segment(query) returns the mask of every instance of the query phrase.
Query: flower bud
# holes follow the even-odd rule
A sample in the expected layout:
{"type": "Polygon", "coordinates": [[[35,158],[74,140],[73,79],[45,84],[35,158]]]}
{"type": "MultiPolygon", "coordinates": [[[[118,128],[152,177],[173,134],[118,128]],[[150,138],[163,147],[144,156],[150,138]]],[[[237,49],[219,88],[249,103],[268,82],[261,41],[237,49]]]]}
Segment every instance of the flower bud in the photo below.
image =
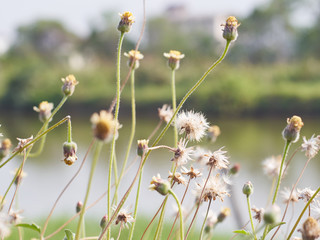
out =
{"type": "Polygon", "coordinates": [[[0,144],[0,161],[4,158],[10,153],[10,149],[12,145],[11,141],[9,141],[11,140],[7,138],[3,140],[0,144]]]}
{"type": "Polygon", "coordinates": [[[129,32],[131,29],[132,24],[134,23],[134,19],[135,19],[132,13],[127,11],[122,14],[119,13],[121,20],[120,21],[117,29],[121,32],[124,33],[129,32]]]}
{"type": "Polygon", "coordinates": [[[253,192],[253,186],[251,182],[249,180],[248,182],[244,184],[242,191],[248,198],[253,192]]]}
{"type": "Polygon", "coordinates": [[[223,208],[222,209],[217,218],[217,222],[223,222],[226,217],[230,215],[231,211],[230,208],[225,207],[223,208]]]}
{"type": "Polygon", "coordinates": [[[76,207],[76,213],[79,213],[82,209],[83,207],[83,203],[80,201],[78,201],[76,207]]]}
{"type": "Polygon", "coordinates": [[[183,53],[182,55],[180,51],[173,50],[169,50],[171,51],[168,53],[164,53],[164,57],[168,58],[168,64],[169,68],[171,68],[173,70],[177,70],[180,66],[180,60],[185,56],[183,53]]]}
{"type": "Polygon", "coordinates": [[[240,170],[240,164],[238,163],[236,163],[230,168],[229,173],[229,174],[234,175],[236,175],[240,170]]]}
{"type": "Polygon", "coordinates": [[[137,69],[139,66],[140,65],[139,60],[143,59],[144,55],[140,53],[140,51],[131,50],[131,51],[127,52],[129,53],[124,53],[125,56],[129,58],[128,62],[128,66],[130,67],[133,66],[133,69],[137,69]]]}
{"type": "Polygon", "coordinates": [[[170,189],[171,189],[170,184],[168,181],[161,179],[160,175],[158,173],[157,177],[153,176],[151,183],[151,185],[149,187],[150,190],[155,190],[161,194],[162,195],[167,195],[170,189]]]}
{"type": "Polygon", "coordinates": [[[53,103],[49,103],[46,101],[42,101],[39,105],[39,107],[34,106],[33,109],[35,111],[39,113],[39,120],[42,122],[44,122],[48,120],[51,115],[51,112],[53,108],[53,103]]]}
{"type": "Polygon", "coordinates": [[[101,229],[105,229],[107,225],[108,221],[108,216],[106,215],[104,215],[101,220],[100,223],[100,225],[101,229]]]}
{"type": "Polygon", "coordinates": [[[221,25],[224,26],[223,33],[223,38],[224,38],[228,41],[232,41],[237,39],[238,33],[237,28],[241,25],[237,22],[239,21],[233,16],[227,17],[226,24],[221,25]]]}
{"type": "Polygon", "coordinates": [[[138,145],[137,152],[138,156],[142,157],[144,153],[148,148],[148,144],[149,140],[142,139],[144,140],[138,140],[138,145]]]}
{"type": "Polygon", "coordinates": [[[64,160],[64,162],[68,165],[72,165],[77,159],[76,153],[77,149],[77,144],[74,142],[65,142],[63,145],[64,160]]]}
{"type": "Polygon", "coordinates": [[[63,83],[62,89],[62,93],[63,92],[65,96],[71,96],[73,93],[75,89],[75,86],[79,83],[74,76],[75,75],[69,75],[65,78],[63,78],[61,79],[63,83]]]}
{"type": "Polygon", "coordinates": [[[263,216],[263,219],[266,224],[274,224],[279,222],[281,211],[279,207],[275,203],[270,209],[266,210],[263,216]]]}
{"type": "Polygon", "coordinates": [[[283,138],[289,142],[293,142],[292,143],[296,142],[299,138],[301,129],[304,124],[299,116],[293,116],[290,120],[288,117],[287,121],[287,125],[284,129],[282,133],[283,138]]]}

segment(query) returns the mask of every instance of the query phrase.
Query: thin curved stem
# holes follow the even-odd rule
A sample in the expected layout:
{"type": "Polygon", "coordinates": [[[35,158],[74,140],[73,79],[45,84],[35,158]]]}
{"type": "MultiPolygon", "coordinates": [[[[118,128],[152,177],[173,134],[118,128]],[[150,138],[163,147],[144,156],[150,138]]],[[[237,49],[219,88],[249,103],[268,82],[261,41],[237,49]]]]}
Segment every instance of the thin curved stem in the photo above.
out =
{"type": "Polygon", "coordinates": [[[82,226],[82,220],[84,216],[85,212],[85,210],[89,195],[91,187],[91,185],[95,169],[99,158],[103,143],[100,141],[99,141],[96,147],[94,152],[94,156],[92,162],[91,169],[88,182],[87,189],[85,197],[83,204],[82,211],[81,209],[80,214],[77,228],[75,238],[75,240],[79,240],[79,238],[81,227],[85,227],[86,226],[82,226]]]}
{"type": "Polygon", "coordinates": [[[202,240],[203,238],[203,234],[205,226],[205,222],[206,223],[209,211],[212,201],[212,199],[210,199],[206,213],[206,215],[201,228],[200,235],[200,239],[202,240]]]}
{"type": "Polygon", "coordinates": [[[95,137],[90,144],[88,149],[79,168],[75,174],[67,184],[59,195],[54,204],[46,220],[41,233],[40,238],[41,239],[42,239],[45,233],[47,226],[52,215],[55,209],[57,204],[64,193],[76,177],[77,177],[81,170],[84,164],[91,149],[95,141],[95,137]]]}
{"type": "Polygon", "coordinates": [[[312,196],[307,203],[299,216],[297,220],[288,237],[287,240],[290,240],[291,237],[296,228],[300,221],[303,215],[308,208],[315,197],[316,197],[320,190],[320,186],[317,190],[312,196]]]}
{"type": "Polygon", "coordinates": [[[169,193],[172,195],[176,202],[178,206],[180,218],[180,239],[182,240],[184,235],[184,229],[183,218],[181,205],[177,197],[174,192],[173,192],[170,188],[169,193]]]}

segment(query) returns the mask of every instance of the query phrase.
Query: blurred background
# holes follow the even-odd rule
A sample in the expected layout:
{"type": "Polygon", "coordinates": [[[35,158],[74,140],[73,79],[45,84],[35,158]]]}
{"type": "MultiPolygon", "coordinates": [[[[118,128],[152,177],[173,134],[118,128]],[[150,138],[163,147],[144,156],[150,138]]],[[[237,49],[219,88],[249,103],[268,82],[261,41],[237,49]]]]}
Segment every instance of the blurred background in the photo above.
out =
{"type": "MultiPolygon", "coordinates": [[[[170,71],[163,53],[173,49],[181,51],[185,56],[176,75],[178,102],[222,52],[225,43],[220,26],[230,14],[236,16],[241,24],[238,38],[233,44],[224,62],[216,68],[185,104],[184,108],[204,112],[210,123],[219,125],[222,133],[215,144],[207,142],[203,145],[213,151],[225,145],[232,163],[239,162],[242,166],[239,178],[234,184],[234,195],[244,209],[246,205],[241,192],[242,184],[249,180],[258,186],[252,202],[258,207],[262,207],[268,194],[266,187],[272,183],[269,179],[262,177],[261,161],[269,156],[281,154],[284,143],[280,134],[286,123],[286,118],[299,114],[305,123],[301,135],[309,137],[320,132],[320,2],[316,0],[246,0],[240,1],[146,0],[147,23],[140,50],[145,55],[136,74],[136,96],[138,115],[137,139],[146,138],[158,123],[157,108],[166,103],[171,103],[170,71]]],[[[58,104],[62,96],[60,79],[73,73],[79,82],[75,92],[58,114],[56,120],[68,114],[72,115],[73,137],[79,148],[79,160],[83,157],[92,137],[89,120],[92,113],[108,107],[115,94],[115,72],[116,50],[119,34],[116,29],[119,19],[119,12],[132,11],[136,19],[131,32],[126,35],[123,48],[124,53],[134,48],[142,27],[143,13],[142,0],[133,0],[50,1],[31,0],[23,3],[13,0],[2,4],[0,11],[0,112],[1,132],[16,144],[15,137],[27,137],[36,133],[40,126],[37,114],[31,108],[44,100],[58,104]]],[[[25,200],[20,203],[26,217],[45,216],[52,205],[53,201],[80,163],[67,168],[62,161],[62,144],[66,138],[66,127],[62,127],[49,135],[44,154],[26,164],[27,177],[22,184],[20,197],[25,200]]],[[[90,166],[89,162],[60,205],[58,211],[63,214],[73,211],[76,202],[83,198],[90,166]]],[[[119,162],[123,158],[121,150],[126,144],[130,129],[130,91],[129,86],[123,90],[120,112],[120,121],[123,125],[118,142],[119,162]]],[[[152,155],[145,176],[144,193],[147,199],[156,194],[147,191],[151,177],[156,174],[155,169],[165,176],[170,165],[171,154],[152,155]]],[[[294,161],[284,185],[291,187],[304,163],[304,154],[297,154],[298,161],[294,161]]],[[[318,181],[313,180],[318,177],[319,162],[315,161],[299,187],[316,187],[318,181]]],[[[9,172],[20,164],[18,160],[6,165],[1,176],[0,187],[3,192],[12,177],[9,172]]],[[[98,169],[96,181],[106,183],[106,161],[102,161],[103,167],[98,169]]],[[[91,201],[105,190],[105,184],[95,184],[91,201]]],[[[154,211],[154,201],[145,204],[142,212],[147,215],[154,211]]],[[[122,81],[128,72],[127,59],[122,57],[122,81]]],[[[93,213],[102,215],[103,203],[93,213]]],[[[229,228],[236,229],[236,223],[231,221],[229,228]]],[[[165,140],[172,144],[171,132],[165,140]]],[[[128,174],[129,178],[124,182],[129,184],[132,175],[128,174]]],[[[131,158],[135,157],[134,145],[131,158]]]]}

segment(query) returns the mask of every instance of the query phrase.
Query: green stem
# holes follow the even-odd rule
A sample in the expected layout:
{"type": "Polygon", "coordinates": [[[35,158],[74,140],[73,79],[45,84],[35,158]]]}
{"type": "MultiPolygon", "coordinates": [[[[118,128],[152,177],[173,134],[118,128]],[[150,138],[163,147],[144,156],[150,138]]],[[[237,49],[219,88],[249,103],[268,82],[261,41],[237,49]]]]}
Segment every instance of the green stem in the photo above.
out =
{"type": "Polygon", "coordinates": [[[254,234],[254,240],[258,240],[257,239],[254,226],[253,221],[251,209],[250,200],[249,195],[246,196],[247,200],[248,211],[249,213],[250,220],[253,236],[254,234]]]}
{"type": "MultiPolygon", "coordinates": [[[[20,149],[16,151],[13,155],[11,155],[9,159],[7,159],[1,166],[0,164],[0,168],[2,167],[14,157],[20,153],[20,152],[29,147],[36,142],[43,136],[57,127],[66,121],[71,117],[69,116],[67,116],[61,120],[57,123],[55,124],[51,127],[43,132],[34,139],[20,149]]],[[[8,193],[15,180],[16,180],[17,175],[17,173],[11,182],[4,195],[0,204],[0,206],[2,206],[6,197],[6,196],[8,193]]]]}
{"type": "Polygon", "coordinates": [[[203,222],[200,234],[200,239],[202,240],[203,238],[203,234],[205,226],[205,222],[206,223],[209,211],[212,200],[213,199],[210,199],[207,210],[205,218],[203,222]]]}
{"type": "MultiPolygon", "coordinates": [[[[151,147],[153,147],[157,145],[157,144],[162,138],[170,126],[174,118],[177,114],[177,113],[182,107],[185,102],[194,91],[198,88],[208,75],[224,58],[225,57],[230,45],[230,41],[227,41],[226,44],[225,48],[222,54],[217,61],[212,64],[209,68],[203,75],[195,84],[186,94],[180,102],[177,108],[169,122],[167,124],[162,130],[154,142],[151,147]]],[[[111,224],[111,223],[115,218],[124,203],[132,189],[137,177],[135,177],[135,178],[132,183],[129,187],[119,204],[116,210],[113,214],[108,223],[106,227],[102,232],[103,233],[99,236],[99,240],[101,240],[103,235],[109,228],[111,224]]],[[[136,176],[138,176],[143,167],[151,152],[152,151],[148,151],[145,155],[138,169],[136,176]]]]}
{"type": "MultiPolygon", "coordinates": [[[[99,157],[100,153],[102,148],[103,142],[99,141],[97,144],[97,145],[94,152],[94,156],[92,162],[91,169],[88,182],[87,189],[82,209],[80,213],[78,224],[76,232],[75,240],[79,240],[80,234],[80,230],[82,227],[82,223],[85,212],[86,206],[90,191],[91,187],[91,185],[94,173],[99,157]]],[[[83,227],[85,227],[84,225],[83,227]]]]}
{"type": "Polygon", "coordinates": [[[169,193],[172,195],[176,202],[178,206],[180,218],[180,239],[182,240],[184,235],[184,229],[183,218],[181,205],[177,197],[174,192],[173,192],[170,188],[169,193]]]}
{"type": "Polygon", "coordinates": [[[136,221],[139,199],[141,185],[142,181],[142,177],[143,171],[141,171],[139,177],[137,192],[136,197],[135,207],[133,217],[135,220],[132,224],[130,231],[129,238],[127,239],[131,240],[133,237],[134,229],[136,221]]]}
{"type": "MultiPolygon", "coordinates": [[[[119,185],[120,179],[118,179],[118,173],[117,160],[116,153],[113,159],[114,177],[114,181],[115,181],[114,185],[117,186],[119,185]]],[[[118,192],[116,191],[115,190],[112,202],[112,205],[117,203],[118,199],[118,192]]]]}
{"type": "Polygon", "coordinates": [[[71,121],[69,118],[68,123],[68,127],[67,136],[67,140],[69,143],[72,142],[72,130],[71,121]]]}
{"type": "MultiPolygon", "coordinates": [[[[121,32],[120,38],[119,39],[117,57],[117,66],[116,79],[117,77],[116,86],[116,104],[114,117],[114,121],[118,123],[118,119],[120,104],[120,72],[121,54],[121,50],[124,37],[124,32],[121,32]]],[[[111,149],[109,161],[108,185],[107,208],[108,221],[110,220],[111,212],[111,191],[112,171],[112,164],[115,152],[115,150],[116,134],[113,135],[111,146],[111,149]]],[[[107,234],[107,239],[109,240],[111,232],[109,228],[107,234]]],[[[117,131],[117,124],[115,124],[114,134],[117,131]]]]}
{"type": "Polygon", "coordinates": [[[279,190],[280,185],[282,176],[282,171],[285,160],[291,143],[291,141],[286,141],[286,142],[284,150],[282,159],[281,163],[280,170],[278,177],[278,179],[277,183],[276,188],[273,199],[272,204],[274,204],[276,200],[277,194],[279,190]]]}
{"type": "MultiPolygon", "coordinates": [[[[175,80],[175,70],[172,70],[172,74],[171,79],[172,79],[171,83],[172,83],[171,87],[172,91],[172,108],[174,113],[176,110],[176,97],[175,80]]],[[[173,124],[174,130],[174,146],[176,149],[178,142],[178,133],[175,120],[176,118],[175,116],[174,119],[174,126],[173,124]]]]}
{"type": "Polygon", "coordinates": [[[168,198],[168,196],[166,196],[163,202],[161,211],[158,224],[157,227],[155,235],[155,238],[153,239],[159,240],[157,239],[161,239],[161,235],[163,224],[164,217],[165,213],[165,208],[168,198]]]}
{"type": "Polygon", "coordinates": [[[306,210],[307,210],[314,198],[316,197],[320,190],[320,186],[317,190],[312,196],[307,203],[299,216],[297,220],[288,237],[287,240],[291,240],[290,239],[297,226],[306,210]]]}
{"type": "Polygon", "coordinates": [[[261,240],[264,240],[268,232],[269,226],[269,224],[266,224],[263,234],[261,238],[261,240]]]}

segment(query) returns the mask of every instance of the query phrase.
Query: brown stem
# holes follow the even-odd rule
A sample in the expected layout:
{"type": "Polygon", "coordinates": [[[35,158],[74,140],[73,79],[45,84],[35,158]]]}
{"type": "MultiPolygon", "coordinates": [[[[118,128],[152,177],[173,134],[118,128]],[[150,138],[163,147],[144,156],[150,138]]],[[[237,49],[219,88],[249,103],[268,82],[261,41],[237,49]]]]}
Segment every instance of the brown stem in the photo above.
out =
{"type": "Polygon", "coordinates": [[[148,139],[151,139],[159,129],[160,128],[163,121],[164,120],[160,120],[158,124],[151,134],[149,135],[148,139]]]}
{"type": "Polygon", "coordinates": [[[202,196],[208,181],[212,171],[213,167],[214,166],[211,166],[209,171],[208,176],[206,180],[202,190],[198,201],[198,205],[194,215],[192,219],[186,234],[185,239],[186,240],[191,229],[193,223],[200,207],[201,203],[202,196]]]}

